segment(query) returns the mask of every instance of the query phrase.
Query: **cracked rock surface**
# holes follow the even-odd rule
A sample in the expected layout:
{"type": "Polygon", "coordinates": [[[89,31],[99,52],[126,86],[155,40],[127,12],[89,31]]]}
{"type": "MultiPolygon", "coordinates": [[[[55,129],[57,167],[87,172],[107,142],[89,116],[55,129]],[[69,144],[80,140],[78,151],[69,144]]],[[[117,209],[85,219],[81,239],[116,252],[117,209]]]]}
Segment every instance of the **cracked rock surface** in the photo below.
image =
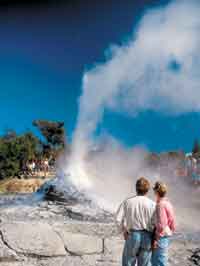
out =
{"type": "MultiPolygon", "coordinates": [[[[14,221],[6,223],[4,221],[0,226],[0,266],[72,266],[121,266],[121,258],[124,242],[120,236],[113,231],[113,235],[109,235],[106,228],[104,232],[104,226],[106,227],[106,224],[89,223],[73,221],[62,223],[58,222],[54,224],[48,224],[47,222],[41,221],[32,223],[28,221],[25,222],[14,221]],[[89,228],[93,228],[90,235],[89,228]]],[[[170,258],[169,265],[186,266],[200,265],[200,252],[198,248],[200,241],[196,239],[187,240],[186,236],[182,237],[178,236],[173,240],[170,250],[170,258]]],[[[109,224],[110,228],[115,226],[113,224],[109,224]]]]}
{"type": "MultiPolygon", "coordinates": [[[[45,201],[40,201],[36,203],[22,204],[19,199],[17,204],[2,204],[0,199],[0,266],[120,266],[124,242],[117,230],[110,216],[102,211],[100,216],[96,216],[96,210],[91,210],[91,208],[79,203],[75,205],[66,203],[57,203],[45,201]],[[71,209],[71,217],[66,211],[71,209]]],[[[169,258],[169,266],[191,266],[200,265],[200,233],[197,232],[188,234],[176,235],[172,241],[169,258]]]]}
{"type": "Polygon", "coordinates": [[[62,241],[56,232],[46,223],[31,223],[20,222],[16,223],[5,223],[0,226],[0,230],[2,234],[4,243],[13,251],[17,252],[19,254],[23,254],[33,256],[50,257],[65,256],[66,252],[62,241]]]}

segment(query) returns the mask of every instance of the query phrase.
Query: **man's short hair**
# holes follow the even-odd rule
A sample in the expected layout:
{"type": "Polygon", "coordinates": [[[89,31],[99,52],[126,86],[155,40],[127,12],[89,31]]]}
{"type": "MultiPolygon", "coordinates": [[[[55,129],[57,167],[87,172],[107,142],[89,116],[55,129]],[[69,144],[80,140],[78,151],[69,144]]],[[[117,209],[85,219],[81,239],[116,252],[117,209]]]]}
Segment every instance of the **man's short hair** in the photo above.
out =
{"type": "Polygon", "coordinates": [[[153,188],[154,192],[158,193],[158,195],[162,198],[163,196],[164,198],[167,192],[167,188],[166,184],[165,184],[162,182],[158,182],[160,181],[156,182],[153,188]]]}
{"type": "Polygon", "coordinates": [[[138,195],[143,195],[147,194],[150,188],[150,184],[148,180],[146,178],[142,177],[138,179],[136,183],[136,191],[138,195]]]}

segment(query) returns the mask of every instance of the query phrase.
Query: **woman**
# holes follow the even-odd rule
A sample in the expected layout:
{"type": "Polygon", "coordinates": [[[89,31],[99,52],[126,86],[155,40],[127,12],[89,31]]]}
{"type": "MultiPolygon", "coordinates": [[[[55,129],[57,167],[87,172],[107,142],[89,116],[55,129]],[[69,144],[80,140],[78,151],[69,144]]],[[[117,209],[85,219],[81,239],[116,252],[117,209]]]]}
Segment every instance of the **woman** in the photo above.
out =
{"type": "Polygon", "coordinates": [[[166,197],[167,191],[167,187],[164,183],[160,182],[156,182],[153,189],[156,197],[156,203],[157,201],[156,210],[156,221],[155,238],[153,244],[152,266],[166,266],[168,262],[168,250],[170,239],[170,238],[173,234],[175,230],[175,218],[173,208],[170,202],[166,197]]]}

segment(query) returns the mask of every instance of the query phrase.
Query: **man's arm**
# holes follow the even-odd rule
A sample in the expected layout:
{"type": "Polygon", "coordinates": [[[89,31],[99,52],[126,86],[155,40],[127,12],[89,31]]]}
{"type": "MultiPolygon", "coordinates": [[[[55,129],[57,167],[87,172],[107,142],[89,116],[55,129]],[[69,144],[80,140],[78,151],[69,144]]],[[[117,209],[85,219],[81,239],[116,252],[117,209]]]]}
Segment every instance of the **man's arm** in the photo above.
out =
{"type": "Polygon", "coordinates": [[[125,210],[125,202],[123,202],[119,207],[115,215],[115,220],[118,227],[121,233],[122,232],[124,236],[125,241],[128,237],[128,231],[126,226],[125,215],[126,211],[125,210]]]}

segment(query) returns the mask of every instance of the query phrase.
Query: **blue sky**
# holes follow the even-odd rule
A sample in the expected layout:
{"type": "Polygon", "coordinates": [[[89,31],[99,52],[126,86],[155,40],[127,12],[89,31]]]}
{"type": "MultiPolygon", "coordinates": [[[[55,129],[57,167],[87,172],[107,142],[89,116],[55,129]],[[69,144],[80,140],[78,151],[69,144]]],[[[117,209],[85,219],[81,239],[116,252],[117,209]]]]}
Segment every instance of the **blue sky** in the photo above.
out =
{"type": "MultiPolygon", "coordinates": [[[[25,6],[21,5],[15,6],[0,7],[0,34],[1,38],[0,47],[0,115],[1,119],[0,128],[1,134],[7,129],[14,129],[19,133],[29,129],[33,130],[31,125],[34,119],[64,120],[68,137],[72,136],[76,123],[78,108],[78,99],[81,93],[81,83],[83,72],[97,62],[101,62],[104,58],[104,53],[111,43],[119,44],[129,38],[138,20],[146,9],[153,6],[165,4],[169,1],[137,1],[129,0],[91,1],[65,1],[61,4],[51,4],[47,2],[43,5],[25,6]]],[[[111,134],[128,146],[139,144],[147,147],[151,150],[158,151],[181,149],[187,151],[191,149],[194,139],[200,137],[200,116],[197,112],[178,116],[164,115],[160,113],[150,112],[140,113],[136,118],[131,118],[123,114],[116,114],[107,111],[99,128],[111,134]]]]}

